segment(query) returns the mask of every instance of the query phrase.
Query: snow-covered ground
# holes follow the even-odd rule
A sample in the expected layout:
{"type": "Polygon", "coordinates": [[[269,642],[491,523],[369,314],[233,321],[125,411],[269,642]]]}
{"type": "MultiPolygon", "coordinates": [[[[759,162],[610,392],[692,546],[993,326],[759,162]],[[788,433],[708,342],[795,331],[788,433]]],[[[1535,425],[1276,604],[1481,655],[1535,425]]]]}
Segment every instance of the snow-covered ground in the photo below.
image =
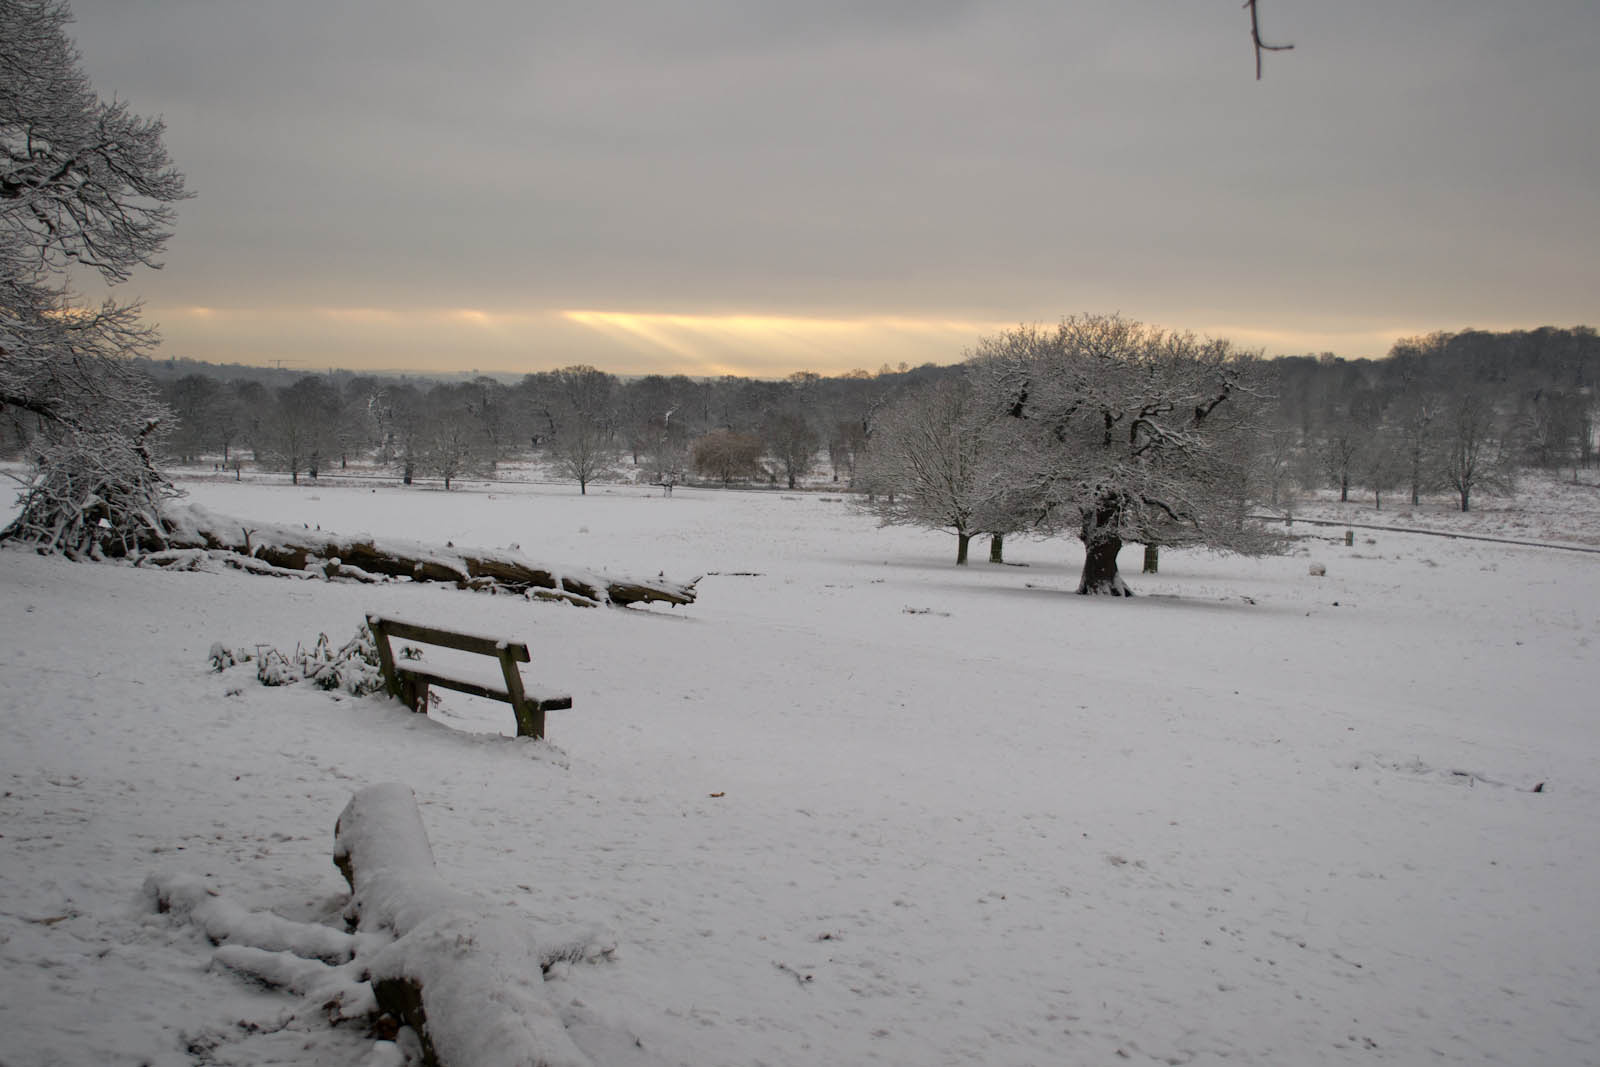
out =
{"type": "Polygon", "coordinates": [[[1414,507],[1405,492],[1385,494],[1378,509],[1371,495],[1353,493],[1350,500],[1340,503],[1334,491],[1324,490],[1295,501],[1289,511],[1301,519],[1335,520],[1361,526],[1413,528],[1479,537],[1491,537],[1522,541],[1537,541],[1600,548],[1600,491],[1588,471],[1584,480],[1575,482],[1571,476],[1542,471],[1525,471],[1516,481],[1514,494],[1475,493],[1471,498],[1471,511],[1462,514],[1457,497],[1445,494],[1426,497],[1414,507]]]}
{"type": "MultiPolygon", "coordinates": [[[[193,925],[157,911],[140,889],[150,875],[199,877],[236,905],[338,926],[346,887],[331,861],[333,822],[357,788],[389,780],[413,787],[443,877],[530,925],[600,923],[617,941],[616,959],[557,969],[545,987],[558,1011],[636,1037],[640,1056],[666,1064],[1600,1063],[1600,556],[1364,530],[1352,546],[1308,539],[1288,556],[1258,560],[1166,551],[1159,576],[1139,576],[1137,547],[1122,558],[1137,600],[1074,597],[1079,550],[1063,540],[1009,544],[1010,566],[952,567],[953,538],[885,529],[827,494],[735,493],[474,483],[457,492],[195,482],[194,501],[238,518],[496,547],[597,570],[703,579],[692,607],[588,610],[400,583],[378,587],[67,563],[8,549],[0,559],[0,1065],[361,1063],[374,1046],[357,1028],[327,1026],[313,1006],[211,966],[213,948],[193,925]],[[550,713],[550,744],[514,739],[508,707],[452,694],[427,718],[382,699],[258,685],[248,666],[210,674],[208,647],[347,640],[369,610],[528,641],[533,679],[574,694],[574,709],[550,713]]],[[[1581,516],[1562,539],[1595,541],[1581,516]]]]}

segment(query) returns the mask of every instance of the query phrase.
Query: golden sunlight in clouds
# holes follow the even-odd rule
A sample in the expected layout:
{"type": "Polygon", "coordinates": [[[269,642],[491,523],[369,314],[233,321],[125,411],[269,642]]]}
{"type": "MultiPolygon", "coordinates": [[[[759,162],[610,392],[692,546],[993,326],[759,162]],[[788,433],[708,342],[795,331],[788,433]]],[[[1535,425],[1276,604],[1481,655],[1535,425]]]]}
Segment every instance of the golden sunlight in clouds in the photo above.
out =
{"type": "Polygon", "coordinates": [[[404,313],[391,309],[362,307],[352,308],[320,308],[315,311],[321,317],[344,323],[388,323],[398,321],[404,313]]]}
{"type": "MultiPolygon", "coordinates": [[[[886,365],[958,362],[980,338],[1017,325],[1013,322],[901,316],[842,317],[746,314],[680,314],[589,309],[509,311],[462,307],[219,307],[189,306],[148,309],[166,337],[163,354],[213,362],[264,365],[287,360],[309,369],[338,368],[416,373],[475,371],[518,374],[585,362],[616,374],[781,377],[803,369],[830,376],[858,368],[874,371],[886,365]]],[[[1328,351],[1386,354],[1396,338],[1426,332],[1407,324],[1367,319],[1302,322],[1263,322],[1250,327],[1175,316],[1173,322],[1151,317],[1155,324],[1233,340],[1238,346],[1275,355],[1328,351]]]]}
{"type": "Polygon", "coordinates": [[[978,337],[1001,327],[997,323],[887,317],[852,319],[742,314],[700,315],[586,310],[567,310],[562,317],[621,344],[641,358],[679,363],[688,374],[783,375],[799,369],[835,374],[853,368],[875,369],[885,363],[954,363],[978,337]]]}

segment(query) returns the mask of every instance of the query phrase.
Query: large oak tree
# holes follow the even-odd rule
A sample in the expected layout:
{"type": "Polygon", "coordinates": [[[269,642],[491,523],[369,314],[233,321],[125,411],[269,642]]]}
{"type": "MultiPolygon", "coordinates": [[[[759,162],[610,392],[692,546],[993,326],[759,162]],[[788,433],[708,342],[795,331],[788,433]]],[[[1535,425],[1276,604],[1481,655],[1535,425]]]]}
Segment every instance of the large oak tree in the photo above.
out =
{"type": "Polygon", "coordinates": [[[1264,406],[1255,359],[1237,354],[1226,341],[1205,341],[1114,316],[1094,315],[1064,319],[1054,331],[1025,326],[982,340],[970,359],[975,385],[992,418],[997,490],[1029,503],[1043,526],[1077,533],[1086,548],[1079,593],[1130,595],[1117,569],[1117,553],[1129,541],[1149,546],[1197,544],[1240,551],[1265,550],[1272,541],[1245,519],[1257,429],[1264,406]]]}

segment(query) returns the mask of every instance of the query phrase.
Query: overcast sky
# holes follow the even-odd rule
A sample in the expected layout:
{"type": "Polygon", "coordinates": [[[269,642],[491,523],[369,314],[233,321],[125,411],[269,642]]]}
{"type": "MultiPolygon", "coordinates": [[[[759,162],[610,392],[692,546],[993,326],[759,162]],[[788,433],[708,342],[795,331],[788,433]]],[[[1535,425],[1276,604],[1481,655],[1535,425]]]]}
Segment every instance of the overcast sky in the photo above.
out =
{"type": "Polygon", "coordinates": [[[1600,323],[1600,3],[1579,0],[1260,0],[1264,36],[1296,47],[1267,57],[1259,83],[1239,0],[785,0],[454,0],[73,0],[75,35],[96,88],[166,120],[168,146],[198,196],[183,205],[162,273],[140,273],[123,291],[144,298],[172,356],[290,366],[525,371],[585,361],[618,373],[779,374],[959,359],[980,335],[1011,325],[1104,310],[1282,353],[1330,350],[1345,357],[1382,356],[1396,337],[1441,330],[1600,323]]]}

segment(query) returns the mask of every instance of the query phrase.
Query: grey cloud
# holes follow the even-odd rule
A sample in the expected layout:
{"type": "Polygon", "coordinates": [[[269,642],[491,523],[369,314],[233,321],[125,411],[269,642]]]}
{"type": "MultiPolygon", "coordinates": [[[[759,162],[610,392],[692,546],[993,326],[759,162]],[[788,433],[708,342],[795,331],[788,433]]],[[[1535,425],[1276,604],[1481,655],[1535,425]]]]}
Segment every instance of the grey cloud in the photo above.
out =
{"type": "Polygon", "coordinates": [[[1530,8],[1480,1],[1270,0],[1262,5],[1269,36],[1295,41],[1296,51],[1268,56],[1266,80],[1255,83],[1243,14],[1231,3],[628,3],[181,3],[170,0],[78,0],[79,35],[96,84],[168,117],[171,145],[201,197],[186,207],[160,292],[195,292],[194,301],[319,300],[539,307],[590,306],[818,312],[970,313],[1007,321],[1101,306],[1216,311],[1245,322],[1263,303],[1311,314],[1419,312],[1459,318],[1491,305],[1498,319],[1595,316],[1575,275],[1596,275],[1598,162],[1589,104],[1600,96],[1600,26],[1589,0],[1557,0],[1530,8]]]}

